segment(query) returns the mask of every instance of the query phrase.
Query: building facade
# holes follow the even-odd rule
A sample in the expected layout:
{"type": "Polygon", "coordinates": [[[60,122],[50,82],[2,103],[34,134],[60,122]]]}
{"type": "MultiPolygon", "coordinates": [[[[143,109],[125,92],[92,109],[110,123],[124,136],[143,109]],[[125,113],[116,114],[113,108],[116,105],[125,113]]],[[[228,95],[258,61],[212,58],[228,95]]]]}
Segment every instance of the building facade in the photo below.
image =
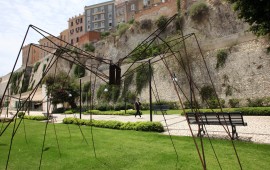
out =
{"type": "Polygon", "coordinates": [[[102,32],[110,30],[114,28],[115,26],[115,5],[114,0],[112,1],[110,1],[102,3],[89,6],[85,6],[85,22],[86,20],[85,26],[85,30],[88,31],[95,31],[102,32]]]}
{"type": "Polygon", "coordinates": [[[44,58],[47,55],[54,52],[58,47],[56,46],[60,46],[60,41],[56,38],[58,38],[60,37],[54,38],[56,37],[50,36],[46,36],[48,37],[45,37],[39,40],[39,44],[42,49],[40,51],[40,58],[44,58]]]}
{"type": "Polygon", "coordinates": [[[69,39],[69,43],[73,45],[77,45],[79,41],[79,37],[83,35],[86,31],[85,30],[85,15],[83,14],[81,14],[78,16],[73,17],[68,20],[68,26],[69,36],[68,34],[69,39]]]}
{"type": "Polygon", "coordinates": [[[22,49],[22,65],[23,67],[27,66],[31,66],[37,62],[39,59],[40,61],[40,52],[41,50],[37,47],[29,44],[25,46],[22,49]]]}
{"type": "Polygon", "coordinates": [[[120,3],[115,6],[116,16],[116,20],[117,24],[121,23],[125,23],[133,19],[134,19],[136,11],[140,10],[139,9],[139,0],[127,0],[127,1],[120,3]]]}
{"type": "Polygon", "coordinates": [[[96,42],[100,40],[101,39],[100,32],[92,31],[88,31],[90,32],[87,32],[79,38],[79,42],[78,47],[83,49],[84,45],[91,42],[96,42]]]}

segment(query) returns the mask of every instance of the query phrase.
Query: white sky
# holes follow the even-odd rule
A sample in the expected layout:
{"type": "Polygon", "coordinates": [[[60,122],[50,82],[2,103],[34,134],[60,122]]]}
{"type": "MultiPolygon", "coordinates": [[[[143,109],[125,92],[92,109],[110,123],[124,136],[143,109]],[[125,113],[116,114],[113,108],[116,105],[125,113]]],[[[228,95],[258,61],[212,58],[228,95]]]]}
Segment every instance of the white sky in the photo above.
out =
{"type": "MultiPolygon", "coordinates": [[[[67,22],[69,18],[84,12],[84,6],[86,6],[103,2],[110,0],[1,0],[0,3],[0,76],[6,75],[11,71],[14,64],[23,40],[25,34],[27,29],[30,24],[34,25],[56,36],[58,36],[60,32],[69,27],[68,26],[67,22]]],[[[28,34],[25,45],[31,43],[38,43],[38,39],[43,38],[32,30],[28,34]]],[[[21,66],[21,56],[15,68],[18,68],[21,66]]]]}

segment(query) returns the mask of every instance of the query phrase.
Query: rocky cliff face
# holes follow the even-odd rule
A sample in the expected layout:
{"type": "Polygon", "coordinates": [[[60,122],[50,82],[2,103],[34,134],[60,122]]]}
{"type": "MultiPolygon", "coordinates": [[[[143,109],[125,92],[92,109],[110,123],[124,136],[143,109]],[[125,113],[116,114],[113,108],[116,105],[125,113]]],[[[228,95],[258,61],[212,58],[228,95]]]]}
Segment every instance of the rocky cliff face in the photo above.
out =
{"type": "MultiPolygon", "coordinates": [[[[211,83],[206,67],[207,65],[211,77],[220,98],[225,99],[226,103],[229,99],[234,98],[241,99],[241,104],[245,104],[247,98],[259,98],[269,96],[269,91],[270,79],[267,75],[269,72],[269,61],[270,57],[266,52],[266,47],[270,44],[264,39],[259,39],[250,33],[246,32],[248,29],[248,25],[239,20],[229,4],[216,1],[208,1],[209,9],[199,22],[192,19],[187,13],[184,17],[183,28],[184,34],[195,33],[197,37],[205,59],[206,65],[199,54],[198,45],[193,37],[187,40],[189,57],[191,62],[192,77],[197,86],[196,94],[200,100],[199,91],[204,85],[210,85],[211,83]],[[217,60],[216,55],[221,48],[225,50],[228,56],[224,66],[218,69],[216,68],[217,60]],[[228,87],[230,91],[228,94],[228,87]]],[[[111,37],[97,43],[98,54],[111,58],[115,63],[120,58],[125,56],[150,34],[150,32],[145,32],[133,26],[125,34],[120,37],[111,37]]],[[[172,81],[168,72],[162,62],[154,64],[154,77],[160,98],[164,100],[177,101],[178,98],[174,89],[172,81]]],[[[185,73],[180,69],[172,70],[177,76],[178,82],[186,96],[189,96],[189,86],[185,73]]],[[[177,32],[172,24],[163,37],[171,36],[177,32]]],[[[148,87],[146,87],[140,96],[143,100],[148,101],[149,97],[148,87]]],[[[183,94],[179,95],[185,100],[183,94]]]]}

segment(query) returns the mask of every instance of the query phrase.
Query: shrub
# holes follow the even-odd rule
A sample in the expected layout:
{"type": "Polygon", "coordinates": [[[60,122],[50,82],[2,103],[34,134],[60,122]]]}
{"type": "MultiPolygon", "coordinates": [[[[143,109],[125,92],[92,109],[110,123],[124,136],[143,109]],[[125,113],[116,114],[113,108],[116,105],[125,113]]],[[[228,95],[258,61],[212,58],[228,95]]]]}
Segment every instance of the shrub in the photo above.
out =
{"type": "Polygon", "coordinates": [[[217,69],[224,66],[225,63],[228,55],[226,51],[224,50],[219,50],[216,56],[217,60],[216,69],[217,69]]]}
{"type": "Polygon", "coordinates": [[[152,20],[150,19],[145,19],[141,21],[140,24],[140,28],[143,29],[147,30],[151,30],[152,26],[152,20]]]}
{"type": "Polygon", "coordinates": [[[97,127],[114,129],[129,130],[145,131],[162,132],[164,131],[163,125],[159,122],[129,122],[125,123],[118,121],[108,120],[110,121],[100,120],[92,120],[92,124],[89,120],[81,120],[77,118],[66,118],[62,120],[64,124],[74,124],[81,125],[92,126],[90,125],[97,127]]]}
{"type": "Polygon", "coordinates": [[[220,106],[221,105],[222,109],[224,107],[225,101],[226,100],[220,99],[220,105],[219,104],[218,100],[216,99],[210,99],[208,100],[207,101],[208,107],[212,109],[216,108],[220,108],[220,106]]]}
{"type": "Polygon", "coordinates": [[[88,110],[87,113],[90,114],[96,115],[100,114],[100,111],[98,110],[88,110]]]}
{"type": "Polygon", "coordinates": [[[239,104],[240,100],[238,99],[229,99],[229,103],[230,107],[234,108],[239,107],[239,104]]]}
{"type": "Polygon", "coordinates": [[[64,113],[65,112],[65,108],[57,108],[53,110],[52,113],[64,113]]]}
{"type": "Polygon", "coordinates": [[[43,74],[44,73],[47,65],[45,64],[44,63],[42,70],[43,74]]]}
{"type": "Polygon", "coordinates": [[[18,112],[18,117],[21,118],[25,115],[25,112],[18,112]]]}
{"type": "Polygon", "coordinates": [[[203,2],[197,2],[193,4],[192,5],[189,10],[189,14],[192,18],[193,19],[198,21],[199,20],[208,12],[208,6],[203,2]]]}
{"type": "Polygon", "coordinates": [[[136,19],[132,19],[128,21],[128,24],[133,24],[135,20],[136,19]]]}
{"type": "Polygon", "coordinates": [[[84,77],[85,73],[85,68],[79,65],[76,65],[74,69],[74,73],[75,77],[79,78],[84,77]]]}
{"type": "Polygon", "coordinates": [[[95,50],[95,48],[93,44],[94,43],[86,43],[88,44],[84,44],[84,46],[83,46],[85,51],[92,52],[96,51],[95,50]]]}
{"type": "Polygon", "coordinates": [[[247,100],[248,102],[248,106],[251,107],[262,107],[263,105],[264,99],[262,98],[252,99],[248,98],[247,100]]]}
{"type": "Polygon", "coordinates": [[[129,27],[129,24],[123,23],[122,23],[118,25],[117,32],[119,36],[122,36],[126,31],[129,27]]]}
{"type": "Polygon", "coordinates": [[[127,102],[125,105],[125,102],[120,102],[122,103],[116,103],[115,107],[114,105],[114,110],[119,111],[119,110],[132,109],[134,108],[133,104],[127,102]]]}
{"type": "Polygon", "coordinates": [[[73,110],[67,110],[63,112],[65,113],[63,114],[73,114],[73,110]]]}
{"type": "Polygon", "coordinates": [[[110,35],[110,32],[101,32],[101,36],[102,38],[106,37],[110,35]]]}
{"type": "MultiPolygon", "coordinates": [[[[185,101],[183,104],[185,108],[185,109],[189,109],[191,106],[189,101],[185,101]]],[[[200,106],[198,102],[193,101],[193,103],[192,107],[195,108],[200,108],[200,106]]]]}
{"type": "Polygon", "coordinates": [[[36,72],[38,70],[40,63],[41,62],[37,62],[34,66],[34,72],[36,72]]]}
{"type": "Polygon", "coordinates": [[[43,120],[47,120],[47,117],[43,116],[24,116],[24,119],[35,120],[39,120],[37,121],[43,120]]]}
{"type": "Polygon", "coordinates": [[[165,16],[160,16],[155,23],[159,29],[163,29],[166,25],[168,18],[165,16]]]}
{"type": "Polygon", "coordinates": [[[202,98],[203,101],[204,99],[204,101],[215,97],[215,91],[213,87],[209,85],[206,85],[202,87],[200,91],[200,94],[202,98]]]}

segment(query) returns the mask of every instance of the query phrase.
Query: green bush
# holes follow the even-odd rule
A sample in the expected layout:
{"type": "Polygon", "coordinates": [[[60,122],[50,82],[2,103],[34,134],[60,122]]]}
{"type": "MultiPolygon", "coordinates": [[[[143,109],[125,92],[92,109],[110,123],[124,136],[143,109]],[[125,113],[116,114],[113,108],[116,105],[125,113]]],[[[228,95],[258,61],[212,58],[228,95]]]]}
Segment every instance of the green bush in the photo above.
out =
{"type": "Polygon", "coordinates": [[[108,120],[110,121],[100,120],[92,120],[92,124],[90,120],[81,120],[77,118],[66,118],[62,120],[64,124],[73,124],[91,126],[91,125],[93,126],[103,128],[117,129],[126,130],[148,131],[159,132],[163,132],[164,130],[163,125],[159,122],[129,122],[125,123],[118,121],[108,120]]]}
{"type": "Polygon", "coordinates": [[[193,4],[192,5],[189,10],[189,14],[192,18],[193,19],[198,21],[199,20],[208,12],[208,5],[207,7],[206,3],[202,2],[197,2],[193,4]]]}
{"type": "Polygon", "coordinates": [[[215,97],[215,91],[213,87],[209,85],[205,85],[201,88],[200,93],[201,96],[203,101],[211,99],[215,97]]]}
{"type": "Polygon", "coordinates": [[[100,113],[100,111],[98,110],[88,110],[87,112],[88,114],[99,115],[100,113]]]}
{"type": "Polygon", "coordinates": [[[252,99],[248,98],[247,100],[248,102],[248,106],[251,107],[262,107],[263,105],[264,99],[262,98],[252,99]]]}
{"type": "Polygon", "coordinates": [[[140,28],[143,29],[147,30],[151,30],[152,26],[152,20],[150,19],[145,19],[141,21],[140,24],[140,28]]]}
{"type": "Polygon", "coordinates": [[[224,106],[225,102],[226,101],[222,99],[218,100],[220,101],[220,106],[218,101],[217,99],[210,99],[208,100],[207,101],[208,107],[211,109],[220,108],[220,107],[221,104],[222,109],[224,106]]]}
{"type": "Polygon", "coordinates": [[[36,72],[38,70],[40,63],[41,62],[37,62],[36,64],[35,62],[34,68],[34,72],[36,72]]]}
{"type": "Polygon", "coordinates": [[[57,108],[53,110],[52,113],[64,113],[65,112],[65,108],[57,108]]]}
{"type": "Polygon", "coordinates": [[[24,116],[24,119],[35,120],[41,121],[42,120],[47,120],[47,117],[43,116],[24,116]]]}
{"type": "Polygon", "coordinates": [[[101,32],[101,36],[102,38],[106,37],[110,35],[110,32],[101,32]]]}
{"type": "Polygon", "coordinates": [[[25,114],[25,112],[19,112],[18,115],[19,118],[22,118],[25,114]]]}
{"type": "Polygon", "coordinates": [[[160,16],[155,23],[160,30],[162,30],[166,25],[168,18],[165,16],[160,16]]]}
{"type": "Polygon", "coordinates": [[[85,73],[85,68],[79,65],[76,65],[74,69],[74,73],[75,77],[79,78],[84,77],[85,73]]]}
{"type": "Polygon", "coordinates": [[[239,104],[240,100],[238,99],[229,99],[229,103],[230,107],[234,108],[239,107],[239,104]]]}
{"type": "MultiPolygon", "coordinates": [[[[190,107],[190,102],[189,101],[185,101],[183,104],[185,108],[185,109],[189,109],[191,106],[190,107]]],[[[200,108],[200,104],[199,106],[198,102],[193,101],[193,103],[192,107],[195,108],[200,108]]]]}
{"type": "Polygon", "coordinates": [[[216,56],[217,60],[216,69],[217,69],[224,66],[225,63],[228,56],[227,52],[224,50],[219,50],[216,56]]]}
{"type": "Polygon", "coordinates": [[[88,43],[84,45],[84,50],[90,52],[94,52],[95,51],[95,47],[94,47],[93,43],[88,43]]]}
{"type": "Polygon", "coordinates": [[[129,25],[130,24],[122,23],[118,25],[117,32],[118,35],[121,36],[129,29],[129,25]]]}
{"type": "Polygon", "coordinates": [[[128,21],[128,24],[133,24],[135,20],[136,19],[132,19],[128,21]]]}
{"type": "Polygon", "coordinates": [[[44,63],[42,70],[43,74],[44,73],[47,65],[45,64],[44,63]]]}
{"type": "Polygon", "coordinates": [[[73,110],[67,110],[63,112],[65,113],[63,114],[73,114],[73,110]]]}

